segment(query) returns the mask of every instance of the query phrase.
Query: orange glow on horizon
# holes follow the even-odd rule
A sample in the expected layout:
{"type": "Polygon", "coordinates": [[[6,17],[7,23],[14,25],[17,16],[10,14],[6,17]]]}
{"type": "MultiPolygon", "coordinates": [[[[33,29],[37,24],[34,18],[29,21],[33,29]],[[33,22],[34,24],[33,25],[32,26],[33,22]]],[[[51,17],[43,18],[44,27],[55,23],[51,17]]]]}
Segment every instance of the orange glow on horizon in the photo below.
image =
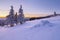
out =
{"type": "Polygon", "coordinates": [[[47,16],[49,14],[25,14],[25,17],[40,17],[47,16]]]}
{"type": "MultiPolygon", "coordinates": [[[[49,15],[47,14],[35,14],[25,13],[24,16],[27,17],[41,17],[49,15]]],[[[9,13],[9,11],[0,11],[0,17],[6,17],[9,13]]]]}
{"type": "Polygon", "coordinates": [[[6,17],[8,15],[8,11],[4,11],[0,10],[0,17],[6,17]]]}
{"type": "MultiPolygon", "coordinates": [[[[30,17],[28,18],[35,17],[40,17],[47,16],[47,14],[24,14],[25,17],[30,17]]],[[[8,15],[2,15],[4,16],[0,15],[0,17],[6,17],[8,15]]]]}

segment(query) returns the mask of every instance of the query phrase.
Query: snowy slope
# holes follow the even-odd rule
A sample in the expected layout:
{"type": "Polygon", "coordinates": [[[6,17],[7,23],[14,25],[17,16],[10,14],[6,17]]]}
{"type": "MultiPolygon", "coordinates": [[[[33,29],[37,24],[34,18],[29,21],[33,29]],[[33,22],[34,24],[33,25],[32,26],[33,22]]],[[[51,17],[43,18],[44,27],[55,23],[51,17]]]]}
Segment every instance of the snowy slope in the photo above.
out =
{"type": "Polygon", "coordinates": [[[8,27],[4,26],[6,27],[0,27],[0,40],[60,40],[60,16],[56,16],[58,17],[47,18],[49,19],[43,19],[31,21],[27,21],[27,22],[21,25],[19,25],[19,24],[14,27],[10,27],[12,28],[8,27]]]}

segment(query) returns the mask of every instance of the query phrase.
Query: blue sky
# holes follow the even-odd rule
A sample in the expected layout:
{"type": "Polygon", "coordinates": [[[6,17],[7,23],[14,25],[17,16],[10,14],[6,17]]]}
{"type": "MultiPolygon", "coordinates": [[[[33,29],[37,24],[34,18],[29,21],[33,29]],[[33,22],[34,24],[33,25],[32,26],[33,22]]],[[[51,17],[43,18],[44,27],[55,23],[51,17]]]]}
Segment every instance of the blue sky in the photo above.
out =
{"type": "Polygon", "coordinates": [[[18,12],[20,5],[21,3],[23,5],[24,13],[37,14],[46,14],[44,13],[50,14],[54,12],[55,11],[58,13],[60,13],[60,0],[0,0],[0,10],[7,11],[9,10],[11,5],[15,6],[14,7],[15,13],[17,11],[18,12]]]}

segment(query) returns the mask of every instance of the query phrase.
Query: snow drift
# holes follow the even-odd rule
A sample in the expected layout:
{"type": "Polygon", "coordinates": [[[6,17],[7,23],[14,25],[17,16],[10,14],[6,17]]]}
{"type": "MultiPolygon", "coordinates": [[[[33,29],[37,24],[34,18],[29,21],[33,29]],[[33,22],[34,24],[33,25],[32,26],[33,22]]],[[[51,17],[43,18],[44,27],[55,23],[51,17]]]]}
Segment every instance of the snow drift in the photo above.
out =
{"type": "Polygon", "coordinates": [[[27,22],[21,25],[19,25],[19,24],[14,27],[9,28],[11,27],[8,28],[7,26],[3,27],[0,27],[0,40],[60,40],[60,16],[56,16],[58,17],[47,18],[49,19],[43,19],[31,21],[27,21],[27,22]]]}

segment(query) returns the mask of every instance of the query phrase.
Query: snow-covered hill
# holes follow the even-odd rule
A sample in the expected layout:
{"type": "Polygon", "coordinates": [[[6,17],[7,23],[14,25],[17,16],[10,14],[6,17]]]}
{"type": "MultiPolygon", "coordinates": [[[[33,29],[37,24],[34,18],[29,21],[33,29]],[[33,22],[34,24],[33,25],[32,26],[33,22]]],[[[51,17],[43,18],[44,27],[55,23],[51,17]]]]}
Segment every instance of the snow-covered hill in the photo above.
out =
{"type": "Polygon", "coordinates": [[[28,21],[25,23],[21,25],[19,24],[14,27],[10,27],[4,26],[6,27],[0,27],[0,40],[60,40],[60,16],[56,16],[56,17],[49,18],[37,20],[32,21],[28,21]]]}

